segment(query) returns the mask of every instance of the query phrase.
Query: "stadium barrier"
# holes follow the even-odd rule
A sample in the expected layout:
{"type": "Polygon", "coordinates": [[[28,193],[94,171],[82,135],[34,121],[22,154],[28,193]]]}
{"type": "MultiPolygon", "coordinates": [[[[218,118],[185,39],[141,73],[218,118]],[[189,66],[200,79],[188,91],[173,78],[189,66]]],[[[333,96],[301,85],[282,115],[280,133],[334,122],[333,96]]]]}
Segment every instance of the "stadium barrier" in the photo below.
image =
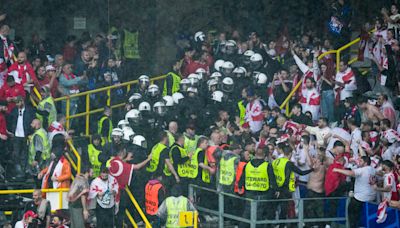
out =
{"type": "Polygon", "coordinates": [[[316,223],[323,223],[324,225],[328,223],[340,223],[344,226],[349,227],[347,223],[348,219],[347,212],[347,204],[350,202],[348,197],[313,198],[286,199],[282,200],[258,200],[242,197],[235,195],[191,184],[189,187],[189,198],[194,200],[196,209],[200,212],[217,216],[218,218],[218,227],[222,228],[225,227],[225,221],[232,220],[248,224],[250,228],[254,228],[258,225],[271,224],[297,224],[297,227],[302,228],[305,224],[316,223]],[[260,220],[257,216],[258,205],[262,205],[270,210],[278,204],[289,203],[294,202],[297,208],[297,219],[295,215],[293,218],[287,219],[260,220]],[[322,216],[317,218],[309,218],[305,216],[305,205],[311,201],[326,201],[329,200],[338,200],[337,217],[326,217],[322,216]],[[250,205],[250,218],[246,218],[242,217],[242,214],[238,215],[233,214],[232,207],[226,207],[225,202],[227,201],[233,201],[235,207],[238,207],[239,202],[241,201],[250,205]],[[207,202],[201,202],[197,203],[195,199],[200,195],[206,195],[207,202]],[[218,204],[217,208],[210,208],[211,202],[213,199],[217,200],[218,204]]]}

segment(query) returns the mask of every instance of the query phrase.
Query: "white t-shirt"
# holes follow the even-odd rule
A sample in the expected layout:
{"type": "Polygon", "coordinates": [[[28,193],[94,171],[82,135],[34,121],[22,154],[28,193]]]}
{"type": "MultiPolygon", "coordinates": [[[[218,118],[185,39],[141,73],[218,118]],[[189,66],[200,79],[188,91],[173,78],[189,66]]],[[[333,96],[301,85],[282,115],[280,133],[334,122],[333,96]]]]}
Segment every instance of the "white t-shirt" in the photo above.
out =
{"type": "Polygon", "coordinates": [[[383,199],[386,199],[391,200],[392,196],[392,193],[396,193],[397,191],[395,179],[395,177],[393,173],[389,173],[384,175],[384,187],[389,186],[391,187],[391,191],[389,192],[383,192],[383,199]]]}
{"type": "Polygon", "coordinates": [[[14,228],[25,228],[25,227],[22,221],[18,221],[15,225],[14,228]]]}
{"type": "Polygon", "coordinates": [[[373,187],[372,183],[375,176],[375,169],[370,166],[364,166],[366,167],[358,168],[353,170],[355,174],[354,195],[355,198],[360,201],[365,202],[370,202],[374,200],[376,196],[376,192],[373,187]]]}
{"type": "MultiPolygon", "coordinates": [[[[300,145],[298,145],[295,152],[293,154],[291,158],[291,160],[294,164],[296,166],[300,169],[303,170],[309,170],[310,168],[307,162],[307,156],[303,148],[300,149],[300,145]]],[[[305,175],[299,175],[295,174],[298,178],[299,180],[304,182],[308,182],[309,178],[309,174],[305,175]]],[[[309,147],[309,150],[310,156],[314,157],[316,153],[315,149],[313,147],[309,147]]]]}
{"type": "Polygon", "coordinates": [[[353,153],[353,156],[356,160],[358,157],[358,152],[359,142],[363,141],[362,140],[361,130],[358,127],[351,132],[351,143],[350,147],[353,153]]]}

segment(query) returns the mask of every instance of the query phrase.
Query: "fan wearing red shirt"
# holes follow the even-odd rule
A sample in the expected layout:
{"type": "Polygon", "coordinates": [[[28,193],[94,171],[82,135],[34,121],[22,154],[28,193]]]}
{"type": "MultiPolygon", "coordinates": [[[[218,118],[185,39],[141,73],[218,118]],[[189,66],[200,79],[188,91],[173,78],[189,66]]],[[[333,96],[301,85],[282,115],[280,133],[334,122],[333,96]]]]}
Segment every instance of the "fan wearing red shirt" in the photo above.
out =
{"type": "Polygon", "coordinates": [[[0,100],[6,101],[8,103],[7,105],[7,109],[8,109],[7,113],[8,115],[11,111],[16,105],[17,96],[18,97],[22,97],[24,100],[26,95],[24,88],[21,84],[16,84],[12,75],[8,75],[6,82],[0,90],[0,100]]]}
{"type": "Polygon", "coordinates": [[[36,74],[35,73],[33,68],[29,62],[27,60],[26,53],[24,52],[19,52],[18,54],[17,61],[12,64],[8,69],[8,73],[13,75],[16,83],[24,86],[26,84],[37,82],[36,74]]]}
{"type": "Polygon", "coordinates": [[[128,197],[125,191],[125,187],[130,185],[132,179],[133,171],[138,170],[144,167],[151,159],[151,153],[147,159],[140,163],[136,164],[130,164],[129,162],[133,160],[133,155],[130,151],[127,153],[125,148],[121,148],[116,157],[115,157],[110,161],[109,170],[110,174],[117,180],[119,187],[118,195],[116,197],[116,202],[120,202],[119,209],[117,214],[116,227],[120,227],[123,225],[120,224],[123,220],[125,213],[125,208],[127,207],[128,197]]]}
{"type": "MultiPolygon", "coordinates": [[[[0,102],[0,148],[5,148],[5,143],[8,138],[7,133],[7,129],[6,127],[7,125],[5,117],[5,112],[7,112],[7,107],[5,102],[0,102]]],[[[5,154],[1,153],[0,154],[4,155],[5,154]]]]}
{"type": "Polygon", "coordinates": [[[197,53],[193,56],[194,60],[187,65],[186,66],[183,72],[183,75],[185,79],[189,74],[196,73],[196,70],[200,68],[201,68],[205,69],[208,74],[210,71],[210,64],[212,64],[212,60],[209,58],[213,58],[205,51],[203,51],[198,53],[197,53]]]}
{"type": "MultiPolygon", "coordinates": [[[[346,176],[340,173],[334,172],[333,173],[333,169],[337,168],[338,169],[344,169],[345,160],[344,156],[337,156],[334,160],[334,162],[329,166],[325,176],[325,180],[326,180],[324,185],[325,191],[325,195],[329,197],[338,197],[343,196],[344,192],[344,184],[346,180],[346,176]]],[[[337,200],[331,200],[329,203],[330,207],[329,214],[330,216],[335,217],[337,213],[337,208],[339,201],[337,200]]]]}

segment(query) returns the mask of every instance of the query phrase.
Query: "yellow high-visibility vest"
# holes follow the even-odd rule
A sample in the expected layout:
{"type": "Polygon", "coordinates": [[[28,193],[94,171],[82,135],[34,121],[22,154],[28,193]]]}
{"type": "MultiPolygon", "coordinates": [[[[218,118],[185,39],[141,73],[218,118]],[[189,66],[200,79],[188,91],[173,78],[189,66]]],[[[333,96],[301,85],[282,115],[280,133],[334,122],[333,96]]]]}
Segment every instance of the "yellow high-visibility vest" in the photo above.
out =
{"type": "MultiPolygon", "coordinates": [[[[275,160],[274,160],[272,164],[274,173],[276,178],[277,185],[278,187],[282,187],[285,181],[285,169],[289,159],[285,157],[281,158],[279,158],[275,160]]],[[[295,177],[294,172],[291,172],[290,174],[289,185],[288,187],[290,192],[294,192],[295,190],[295,177]]]]}
{"type": "Polygon", "coordinates": [[[248,162],[245,168],[245,189],[251,191],[267,191],[269,188],[269,179],[267,169],[269,164],[267,162],[263,162],[260,166],[256,167],[255,167],[250,163],[252,162],[248,162]]]}

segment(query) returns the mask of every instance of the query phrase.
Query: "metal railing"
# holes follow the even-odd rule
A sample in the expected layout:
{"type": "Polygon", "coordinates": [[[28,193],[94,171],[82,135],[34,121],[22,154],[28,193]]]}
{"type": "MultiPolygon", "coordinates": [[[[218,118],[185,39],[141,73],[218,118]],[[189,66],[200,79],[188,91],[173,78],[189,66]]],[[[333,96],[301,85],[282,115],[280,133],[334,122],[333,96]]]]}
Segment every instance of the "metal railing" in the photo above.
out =
{"type": "Polygon", "coordinates": [[[349,202],[349,197],[312,198],[287,199],[277,200],[257,200],[249,198],[240,197],[236,195],[223,192],[195,185],[189,184],[189,198],[193,199],[194,195],[196,195],[196,190],[205,191],[213,194],[218,197],[218,210],[207,208],[196,204],[196,209],[200,212],[208,213],[213,215],[218,216],[218,227],[224,227],[224,219],[228,219],[237,221],[249,224],[250,228],[254,228],[258,225],[267,224],[297,224],[299,228],[303,227],[305,223],[334,222],[341,222],[346,223],[346,227],[349,227],[347,223],[348,219],[347,206],[349,202]],[[345,217],[340,217],[330,218],[326,217],[316,218],[305,218],[304,211],[304,201],[316,201],[318,200],[346,200],[345,217]],[[290,201],[296,201],[298,204],[298,214],[297,218],[289,219],[270,219],[258,220],[257,215],[258,205],[263,204],[268,204],[269,208],[271,204],[287,203],[290,201]],[[246,203],[250,203],[250,218],[245,218],[241,216],[230,214],[225,211],[225,207],[224,202],[228,198],[233,198],[237,204],[238,200],[246,201],[246,203]]]}
{"type": "MultiPolygon", "coordinates": [[[[134,206],[142,219],[146,227],[147,228],[151,228],[150,222],[148,220],[140,206],[134,197],[130,190],[128,186],[125,189],[126,192],[131,202],[134,206]]],[[[135,221],[134,221],[132,216],[130,214],[128,210],[127,210],[125,211],[127,215],[129,220],[134,224],[135,224],[137,228],[137,225],[135,221]]]]}
{"type": "MultiPolygon", "coordinates": [[[[90,109],[90,95],[101,92],[106,92],[108,96],[107,103],[106,105],[111,107],[113,109],[121,107],[125,105],[125,102],[113,105],[111,99],[111,89],[118,89],[125,87],[127,92],[130,91],[132,85],[137,84],[139,80],[135,80],[115,85],[101,88],[93,90],[82,92],[75,94],[54,99],[55,102],[66,102],[66,128],[69,129],[70,127],[70,120],[76,118],[85,116],[85,135],[88,136],[90,135],[89,129],[90,123],[90,115],[104,111],[104,108],[101,108],[93,110],[90,109]],[[71,98],[79,98],[85,96],[85,112],[77,113],[70,115],[71,103],[71,98]]],[[[154,83],[154,81],[165,79],[166,75],[150,78],[150,83],[154,83]]]]}
{"type": "MultiPolygon", "coordinates": [[[[60,188],[58,189],[41,189],[42,193],[54,193],[54,192],[58,193],[58,208],[56,209],[62,209],[63,207],[63,193],[69,191],[69,188],[60,188]]],[[[33,193],[35,189],[24,189],[20,190],[0,190],[0,195],[5,195],[22,194],[29,194],[33,193]]],[[[53,208],[52,212],[56,211],[53,208]]]]}

